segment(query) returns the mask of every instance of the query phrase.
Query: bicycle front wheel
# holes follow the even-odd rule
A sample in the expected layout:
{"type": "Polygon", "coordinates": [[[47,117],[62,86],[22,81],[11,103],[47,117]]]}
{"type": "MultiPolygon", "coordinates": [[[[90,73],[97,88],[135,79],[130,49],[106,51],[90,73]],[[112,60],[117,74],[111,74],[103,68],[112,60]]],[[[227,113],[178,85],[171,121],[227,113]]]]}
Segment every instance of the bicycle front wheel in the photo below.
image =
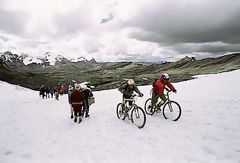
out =
{"type": "Polygon", "coordinates": [[[142,108],[137,106],[138,105],[134,105],[132,106],[131,117],[132,123],[134,123],[137,127],[141,129],[142,128],[145,126],[146,120],[146,115],[143,109],[142,108]]]}
{"type": "Polygon", "coordinates": [[[121,103],[120,102],[117,106],[116,113],[118,118],[124,120],[126,116],[125,117],[124,109],[124,105],[121,103]]]}
{"type": "Polygon", "coordinates": [[[153,115],[155,112],[155,106],[152,106],[152,100],[150,97],[145,103],[144,107],[146,114],[151,115],[153,115]]]}
{"type": "Polygon", "coordinates": [[[163,115],[165,119],[169,119],[173,121],[177,121],[180,118],[181,114],[181,108],[179,104],[177,102],[173,101],[169,101],[164,105],[163,110],[163,115]]]}

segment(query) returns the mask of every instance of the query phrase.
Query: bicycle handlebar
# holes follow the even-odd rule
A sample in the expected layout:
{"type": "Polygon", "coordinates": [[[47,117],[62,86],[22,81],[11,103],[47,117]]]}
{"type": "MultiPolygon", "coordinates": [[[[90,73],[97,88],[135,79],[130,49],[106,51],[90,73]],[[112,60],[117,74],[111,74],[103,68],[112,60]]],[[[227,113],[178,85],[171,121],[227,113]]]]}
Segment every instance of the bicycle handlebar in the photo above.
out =
{"type": "Polygon", "coordinates": [[[130,97],[143,97],[140,95],[134,94],[130,97]]]}

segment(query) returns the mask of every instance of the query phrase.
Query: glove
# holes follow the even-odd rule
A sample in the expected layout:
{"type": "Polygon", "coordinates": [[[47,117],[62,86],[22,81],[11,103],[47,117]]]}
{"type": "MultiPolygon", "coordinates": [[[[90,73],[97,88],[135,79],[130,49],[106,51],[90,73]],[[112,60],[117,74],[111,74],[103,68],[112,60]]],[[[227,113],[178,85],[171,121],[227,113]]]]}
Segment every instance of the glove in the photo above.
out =
{"type": "Polygon", "coordinates": [[[178,92],[174,89],[173,92],[176,93],[178,92]]]}

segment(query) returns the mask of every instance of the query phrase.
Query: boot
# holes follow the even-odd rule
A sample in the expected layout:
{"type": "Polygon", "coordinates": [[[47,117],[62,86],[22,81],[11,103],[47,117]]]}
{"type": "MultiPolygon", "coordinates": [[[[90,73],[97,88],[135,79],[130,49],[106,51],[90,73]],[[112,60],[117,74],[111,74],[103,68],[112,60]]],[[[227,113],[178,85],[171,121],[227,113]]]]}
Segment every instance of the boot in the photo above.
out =
{"type": "Polygon", "coordinates": [[[82,116],[79,116],[79,122],[77,123],[81,123],[82,121],[82,116]]]}
{"type": "Polygon", "coordinates": [[[85,118],[88,118],[89,116],[88,112],[85,113],[85,118]]]}
{"type": "Polygon", "coordinates": [[[77,117],[74,117],[74,121],[76,124],[77,120],[77,117]]]}

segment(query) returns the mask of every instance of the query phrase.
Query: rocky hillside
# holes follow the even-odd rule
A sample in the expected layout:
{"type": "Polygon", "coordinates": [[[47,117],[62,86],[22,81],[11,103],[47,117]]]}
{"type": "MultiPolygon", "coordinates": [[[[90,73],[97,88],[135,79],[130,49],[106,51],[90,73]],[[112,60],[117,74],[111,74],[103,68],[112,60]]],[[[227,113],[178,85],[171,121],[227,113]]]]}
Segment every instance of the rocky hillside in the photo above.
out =
{"type": "Polygon", "coordinates": [[[133,78],[138,85],[142,85],[151,84],[156,75],[165,72],[170,74],[172,83],[191,79],[193,75],[216,73],[235,70],[240,68],[240,53],[235,53],[233,54],[227,55],[217,58],[209,58],[201,60],[197,60],[194,58],[186,57],[176,62],[169,62],[158,64],[150,64],[126,62],[117,62],[97,63],[94,59],[90,62],[83,61],[80,57],[77,62],[72,62],[68,60],[64,60],[63,58],[53,66],[47,65],[43,67],[42,66],[38,67],[30,65],[24,66],[15,65],[4,63],[0,64],[0,80],[6,81],[10,83],[18,84],[36,90],[43,84],[52,86],[56,86],[72,84],[76,81],[79,82],[87,81],[96,87],[96,90],[108,89],[117,87],[126,79],[133,78]]]}

